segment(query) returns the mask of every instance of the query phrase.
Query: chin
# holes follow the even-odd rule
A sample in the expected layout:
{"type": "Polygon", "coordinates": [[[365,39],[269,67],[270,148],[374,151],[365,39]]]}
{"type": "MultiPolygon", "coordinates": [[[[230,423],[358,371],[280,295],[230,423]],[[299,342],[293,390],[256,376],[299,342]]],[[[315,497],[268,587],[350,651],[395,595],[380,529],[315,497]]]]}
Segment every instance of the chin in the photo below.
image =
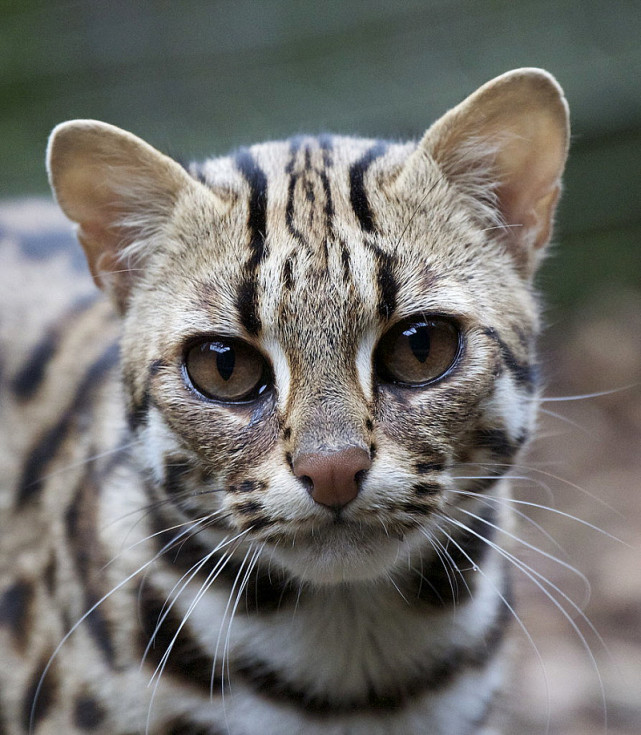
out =
{"type": "Polygon", "coordinates": [[[404,550],[405,544],[402,539],[388,536],[382,532],[374,532],[361,529],[351,529],[345,526],[337,526],[333,528],[325,528],[314,534],[298,534],[291,541],[280,544],[273,550],[273,560],[301,581],[321,586],[326,586],[352,582],[372,581],[386,577],[397,564],[401,558],[405,558],[404,550]]]}

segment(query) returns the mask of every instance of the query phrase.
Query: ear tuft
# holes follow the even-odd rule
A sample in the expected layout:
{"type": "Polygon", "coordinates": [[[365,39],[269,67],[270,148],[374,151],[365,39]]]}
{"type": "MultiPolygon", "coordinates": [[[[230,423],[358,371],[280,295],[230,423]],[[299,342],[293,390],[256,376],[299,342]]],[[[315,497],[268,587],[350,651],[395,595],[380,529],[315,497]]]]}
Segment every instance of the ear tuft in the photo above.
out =
{"type": "Polygon", "coordinates": [[[78,224],[78,237],[85,251],[90,269],[98,285],[109,291],[119,309],[124,310],[130,287],[131,274],[123,257],[123,252],[159,233],[171,214],[180,193],[187,187],[198,186],[181,166],[132,134],[106,123],[90,120],[75,120],[58,125],[51,134],[47,152],[47,166],[50,182],[58,203],[69,219],[78,224]]]}

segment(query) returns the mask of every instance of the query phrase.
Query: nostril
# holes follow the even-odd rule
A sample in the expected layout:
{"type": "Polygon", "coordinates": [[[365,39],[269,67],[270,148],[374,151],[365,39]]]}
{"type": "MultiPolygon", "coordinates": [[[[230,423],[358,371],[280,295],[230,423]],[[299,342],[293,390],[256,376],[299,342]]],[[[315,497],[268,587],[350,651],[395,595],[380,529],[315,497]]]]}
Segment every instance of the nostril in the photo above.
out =
{"type": "Polygon", "coordinates": [[[302,475],[298,477],[298,478],[305,487],[307,491],[311,494],[314,488],[314,484],[311,477],[307,475],[302,475]]]}

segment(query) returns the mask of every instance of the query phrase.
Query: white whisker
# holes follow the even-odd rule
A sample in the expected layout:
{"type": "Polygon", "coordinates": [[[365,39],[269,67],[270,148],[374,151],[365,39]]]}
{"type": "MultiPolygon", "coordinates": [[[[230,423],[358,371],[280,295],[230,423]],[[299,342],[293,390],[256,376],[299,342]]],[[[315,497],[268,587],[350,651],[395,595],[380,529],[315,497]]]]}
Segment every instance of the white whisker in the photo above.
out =
{"type": "MultiPolygon", "coordinates": [[[[598,503],[620,517],[625,517],[623,513],[615,508],[598,496],[584,488],[563,477],[537,467],[514,463],[508,464],[509,463],[487,462],[475,463],[471,462],[467,465],[474,465],[486,467],[492,467],[490,466],[509,468],[513,467],[518,470],[522,469],[527,471],[536,473],[561,483],[568,487],[574,489],[598,503]]],[[[538,484],[551,492],[551,488],[534,478],[522,478],[538,484]]]]}
{"type": "MultiPolygon", "coordinates": [[[[571,426],[591,438],[593,437],[593,433],[589,431],[584,427],[576,422],[562,415],[548,409],[540,408],[539,412],[561,421],[571,426]]],[[[540,440],[544,438],[540,432],[537,436],[537,440],[540,440]]]]}
{"type": "Polygon", "coordinates": [[[542,403],[559,402],[566,402],[583,400],[616,394],[620,392],[638,387],[639,383],[633,383],[621,387],[597,392],[585,394],[567,396],[551,397],[543,397],[540,399],[542,403]]]}
{"type": "MultiPolygon", "coordinates": [[[[531,634],[523,621],[505,595],[493,582],[478,563],[472,559],[465,549],[457,542],[453,536],[442,529],[448,540],[469,562],[472,568],[478,570],[478,572],[487,582],[523,632],[531,646],[538,660],[543,677],[546,694],[547,709],[547,723],[546,732],[548,731],[551,717],[550,706],[550,694],[549,683],[543,658],[531,634]]],[[[441,513],[436,516],[446,523],[450,523],[451,519],[441,513]]],[[[460,524],[466,529],[465,524],[460,524]]],[[[486,540],[482,536],[481,540],[486,540]]]]}
{"type": "MultiPolygon", "coordinates": [[[[465,496],[482,502],[487,506],[493,503],[506,506],[510,508],[510,512],[515,514],[533,527],[563,554],[567,556],[567,552],[555,538],[540,524],[524,512],[511,506],[520,502],[510,497],[480,496],[472,492],[467,491],[451,490],[451,492],[465,496]]],[[[586,576],[577,569],[573,569],[574,573],[578,576],[585,585],[589,595],[590,584],[586,576]]],[[[555,509],[547,506],[532,504],[536,507],[547,510],[554,511],[555,509]]]]}
{"type": "MultiPolygon", "coordinates": [[[[607,732],[607,702],[604,684],[595,655],[587,640],[586,636],[561,602],[551,593],[550,588],[563,599],[587,626],[603,648],[605,652],[609,654],[607,646],[593,624],[575,602],[556,585],[551,582],[538,572],[502,547],[478,533],[464,523],[452,518],[447,518],[448,522],[482,541],[508,561],[532,582],[560,612],[571,627],[588,656],[596,675],[598,681],[605,724],[604,732],[607,732]]],[[[480,517],[469,514],[491,527],[502,529],[480,517]]]]}
{"type": "MultiPolygon", "coordinates": [[[[101,567],[101,571],[104,571],[123,555],[143,544],[153,539],[180,528],[190,527],[183,532],[185,536],[190,533],[196,527],[209,519],[213,514],[208,514],[200,518],[181,522],[147,535],[129,546],[122,549],[101,567]]],[[[183,543],[188,539],[182,540],[185,537],[182,535],[175,539],[174,544],[183,543]]],[[[166,551],[161,552],[166,554],[166,551]]]]}
{"type": "MultiPolygon", "coordinates": [[[[145,660],[150,648],[154,642],[156,635],[182,593],[189,585],[194,578],[213,556],[222,549],[235,542],[242,535],[239,534],[230,539],[227,536],[200,560],[190,567],[190,569],[182,575],[167,594],[166,599],[161,609],[155,629],[150,637],[149,641],[142,657],[140,666],[143,667],[145,660]]],[[[225,565],[233,552],[227,552],[217,562],[208,575],[207,580],[213,575],[217,575],[225,565]]]]}
{"type": "Polygon", "coordinates": [[[221,667],[223,683],[223,699],[224,697],[224,683],[225,669],[227,672],[227,677],[230,693],[232,688],[232,681],[229,660],[229,647],[233,620],[240,600],[242,595],[245,590],[251,575],[257,563],[264,546],[264,544],[260,547],[255,549],[252,557],[247,565],[244,576],[238,588],[227,626],[227,630],[223,650],[221,667]]]}
{"type": "Polygon", "coordinates": [[[127,450],[137,445],[143,443],[138,439],[131,441],[100,453],[94,454],[77,461],[69,463],[57,469],[43,475],[37,477],[36,482],[46,482],[47,480],[83,466],[88,465],[95,461],[127,450]]]}
{"type": "MultiPolygon", "coordinates": [[[[497,531],[534,552],[540,555],[579,577],[585,584],[589,590],[590,586],[588,581],[584,574],[570,564],[519,537],[498,525],[474,513],[458,507],[458,511],[470,517],[483,523],[487,526],[497,531]]],[[[491,543],[489,539],[486,543],[491,543]]]]}
{"type": "MultiPolygon", "coordinates": [[[[151,720],[152,707],[161,678],[172,650],[181,632],[195,608],[214,583],[241,543],[242,537],[248,533],[250,528],[238,534],[236,538],[236,546],[225,553],[209,574],[199,590],[183,615],[180,623],[177,627],[150,680],[148,686],[154,685],[148,708],[147,727],[148,733],[151,720]]],[[[154,632],[155,636],[159,628],[159,623],[154,632]]],[[[175,599],[169,607],[173,606],[175,599]]],[[[168,609],[165,616],[169,613],[168,609]]],[[[229,541],[227,545],[233,542],[229,541]]]]}
{"type": "Polygon", "coordinates": [[[110,597],[157,561],[176,541],[183,533],[187,533],[189,529],[187,529],[178,534],[153,556],[122,580],[88,609],[71,627],[58,643],[46,664],[38,681],[33,698],[30,715],[30,723],[29,727],[31,732],[33,727],[37,704],[44,680],[54,661],[63,646],[70,637],[87,618],[101,605],[110,597]]]}

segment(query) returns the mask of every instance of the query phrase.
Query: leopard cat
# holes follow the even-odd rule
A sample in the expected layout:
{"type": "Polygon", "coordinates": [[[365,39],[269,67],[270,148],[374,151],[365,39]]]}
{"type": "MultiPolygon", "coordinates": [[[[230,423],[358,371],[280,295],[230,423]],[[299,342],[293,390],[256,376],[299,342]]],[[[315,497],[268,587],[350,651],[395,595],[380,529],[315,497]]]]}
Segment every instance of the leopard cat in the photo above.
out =
{"type": "Polygon", "coordinates": [[[78,120],[61,124],[52,132],[46,161],[58,206],[75,225],[89,268],[50,205],[17,201],[2,208],[2,478],[0,546],[0,734],[82,733],[175,735],[392,734],[466,735],[498,731],[514,604],[501,532],[510,530],[508,471],[532,434],[538,398],[534,350],[541,315],[532,279],[549,237],[568,145],[568,108],[557,81],[540,69],[518,69],[490,81],[432,125],[420,142],[401,143],[324,134],[256,145],[186,168],[128,132],[98,121],[78,120]]]}

